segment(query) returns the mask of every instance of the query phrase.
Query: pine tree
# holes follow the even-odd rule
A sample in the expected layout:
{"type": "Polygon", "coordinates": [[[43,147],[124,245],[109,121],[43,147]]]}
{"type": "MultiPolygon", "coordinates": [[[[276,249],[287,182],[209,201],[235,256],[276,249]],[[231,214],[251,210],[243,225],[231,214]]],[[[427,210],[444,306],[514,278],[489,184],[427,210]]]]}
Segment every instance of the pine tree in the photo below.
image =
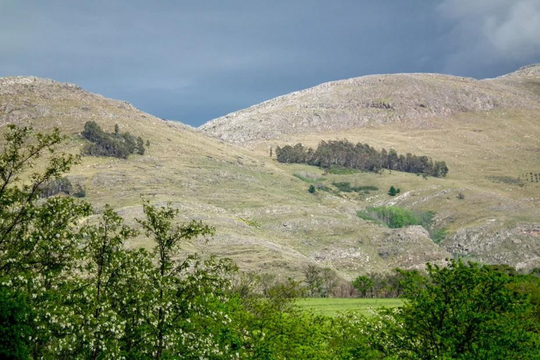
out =
{"type": "Polygon", "coordinates": [[[397,191],[395,187],[393,186],[391,186],[388,192],[388,195],[393,196],[395,196],[397,193],[397,191]]]}

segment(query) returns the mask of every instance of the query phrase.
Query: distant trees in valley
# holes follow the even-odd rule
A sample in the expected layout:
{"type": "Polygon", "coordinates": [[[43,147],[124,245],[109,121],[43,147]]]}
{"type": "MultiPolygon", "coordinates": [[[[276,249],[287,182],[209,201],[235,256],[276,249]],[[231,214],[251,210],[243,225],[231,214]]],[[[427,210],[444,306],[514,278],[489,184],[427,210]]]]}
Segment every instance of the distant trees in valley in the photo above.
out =
{"type": "Polygon", "coordinates": [[[296,163],[307,164],[329,169],[333,166],[337,166],[371,172],[378,172],[383,169],[393,170],[438,177],[445,177],[449,170],[444,161],[434,161],[430,158],[426,156],[419,156],[408,153],[405,155],[399,155],[394,149],[378,151],[369,145],[360,143],[355,144],[345,140],[331,140],[329,141],[321,141],[316,150],[304,146],[300,143],[293,146],[288,145],[281,147],[276,147],[275,152],[278,161],[284,163],[296,163]]]}
{"type": "Polygon", "coordinates": [[[136,153],[142,155],[145,153],[144,141],[140,136],[138,137],[133,135],[128,132],[121,133],[118,124],[115,125],[115,129],[113,133],[108,133],[102,130],[100,126],[96,123],[92,121],[85,122],[85,125],[82,134],[83,137],[91,142],[91,144],[87,144],[83,150],[83,154],[93,156],[98,156],[115,157],[125,159],[131,154],[136,153]]]}

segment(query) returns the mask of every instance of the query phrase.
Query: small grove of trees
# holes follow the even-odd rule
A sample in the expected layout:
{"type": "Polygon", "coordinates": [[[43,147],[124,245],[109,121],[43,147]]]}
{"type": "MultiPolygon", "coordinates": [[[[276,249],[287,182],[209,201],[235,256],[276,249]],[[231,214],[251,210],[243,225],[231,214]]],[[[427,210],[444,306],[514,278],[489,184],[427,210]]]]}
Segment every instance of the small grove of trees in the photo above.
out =
{"type": "Polygon", "coordinates": [[[339,279],[335,271],[329,268],[322,268],[313,264],[309,264],[304,269],[304,294],[308,297],[331,297],[339,284],[339,279]]]}
{"type": "Polygon", "coordinates": [[[334,166],[372,172],[378,172],[382,169],[394,170],[437,177],[444,177],[448,172],[448,167],[444,161],[434,161],[430,158],[426,156],[419,156],[408,153],[405,155],[398,155],[394,148],[387,151],[383,148],[380,152],[367,144],[358,143],[354,144],[346,140],[333,140],[329,141],[321,141],[316,149],[308,148],[299,143],[294,146],[287,145],[283,147],[276,147],[275,152],[278,161],[284,163],[302,163],[317,166],[328,169],[334,166]]]}
{"type": "Polygon", "coordinates": [[[142,155],[145,153],[144,141],[140,136],[138,137],[134,136],[127,132],[121,133],[118,124],[116,124],[114,133],[108,133],[104,131],[94,121],[89,121],[85,123],[83,134],[81,135],[92,143],[87,144],[83,150],[83,154],[93,156],[101,156],[114,157],[126,159],[131,154],[136,153],[142,155]]]}
{"type": "Polygon", "coordinates": [[[386,274],[380,273],[372,273],[359,276],[353,280],[352,285],[357,291],[357,296],[363,298],[397,298],[403,296],[404,281],[412,281],[423,275],[416,270],[405,271],[405,270],[396,269],[391,273],[386,274]]]}
{"type": "Polygon", "coordinates": [[[432,226],[436,212],[430,211],[413,211],[403,208],[395,206],[381,206],[379,207],[369,207],[362,211],[358,211],[358,216],[362,218],[362,219],[376,221],[384,224],[391,228],[400,228],[413,225],[418,225],[422,226],[426,229],[428,229],[432,226]]]}

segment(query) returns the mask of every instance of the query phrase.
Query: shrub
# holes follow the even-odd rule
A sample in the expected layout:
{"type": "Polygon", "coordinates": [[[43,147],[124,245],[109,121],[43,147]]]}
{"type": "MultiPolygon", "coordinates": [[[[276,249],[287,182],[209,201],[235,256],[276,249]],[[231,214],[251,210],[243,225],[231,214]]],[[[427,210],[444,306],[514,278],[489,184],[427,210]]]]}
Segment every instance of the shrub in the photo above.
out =
{"type": "Polygon", "coordinates": [[[360,192],[365,191],[363,192],[375,191],[379,189],[375,186],[370,185],[364,186],[353,186],[348,182],[333,182],[333,185],[341,191],[344,192],[360,192]]]}
{"type": "Polygon", "coordinates": [[[64,178],[52,179],[44,183],[39,186],[40,195],[42,198],[46,198],[62,193],[68,195],[81,198],[86,196],[85,190],[83,186],[79,184],[73,185],[68,178],[62,177],[64,178]]]}
{"type": "Polygon", "coordinates": [[[432,224],[435,213],[430,211],[420,211],[414,212],[403,208],[392,206],[384,206],[380,207],[371,207],[357,213],[359,217],[365,220],[374,220],[382,223],[391,228],[399,228],[414,225],[420,225],[427,229],[429,229],[432,224]]]}

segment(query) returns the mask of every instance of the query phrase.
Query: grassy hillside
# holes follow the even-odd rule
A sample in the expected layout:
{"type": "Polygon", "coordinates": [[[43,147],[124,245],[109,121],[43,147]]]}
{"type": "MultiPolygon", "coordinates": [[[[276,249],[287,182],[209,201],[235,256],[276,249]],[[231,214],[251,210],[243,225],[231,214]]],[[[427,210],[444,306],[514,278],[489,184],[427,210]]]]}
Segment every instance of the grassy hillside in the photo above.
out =
{"type": "MultiPolygon", "coordinates": [[[[115,126],[151,142],[144,155],[132,155],[126,160],[111,158],[86,157],[69,175],[71,180],[85,185],[87,198],[99,211],[108,203],[130,222],[142,216],[141,197],[155,204],[171,203],[181,210],[182,219],[197,218],[215,226],[218,232],[214,238],[185,244],[185,250],[231,257],[245,270],[271,272],[284,277],[291,275],[300,278],[306,265],[311,263],[333,268],[343,277],[352,278],[361,273],[387,271],[395,267],[420,268],[427,261],[441,262],[454,254],[490,262],[505,262],[527,268],[540,266],[540,233],[538,201],[540,194],[540,183],[521,182],[516,177],[525,172],[540,172],[538,165],[540,132],[536,110],[531,108],[465,112],[450,117],[422,119],[422,124],[391,123],[348,130],[328,130],[324,133],[289,135],[280,139],[262,140],[241,147],[208,137],[189,127],[159,119],[138,110],[126,103],[91,94],[75,86],[36,78],[0,78],[0,129],[9,123],[33,126],[42,132],[57,127],[70,136],[64,150],[80,152],[86,142],[80,135],[86,121],[96,121],[104,130],[112,132],[115,126]],[[427,178],[399,172],[336,174],[323,174],[322,170],[311,166],[281,164],[269,156],[268,148],[299,141],[314,147],[320,140],[336,138],[366,142],[377,148],[394,148],[400,153],[410,152],[446,161],[451,170],[445,179],[427,178]],[[449,236],[440,244],[435,244],[424,229],[418,226],[394,230],[359,218],[356,213],[367,206],[394,205],[412,209],[436,211],[436,226],[447,228],[449,236]],[[368,192],[344,192],[332,184],[347,181],[353,186],[373,186],[379,188],[368,192]],[[399,186],[402,191],[398,197],[387,196],[390,185],[399,186]],[[328,187],[311,194],[307,189],[313,182],[328,187]],[[462,192],[465,199],[456,198],[462,192]]],[[[131,246],[147,246],[141,237],[131,246]]]]}
{"type": "MultiPolygon", "coordinates": [[[[239,143],[264,157],[270,148],[299,142],[315,148],[321,140],[343,139],[370,144],[380,150],[393,148],[400,153],[412,153],[446,161],[451,171],[445,179],[423,178],[412,175],[386,171],[381,175],[368,174],[340,175],[339,179],[358,185],[372,185],[384,190],[393,184],[404,191],[395,198],[387,198],[385,191],[369,196],[353,196],[359,207],[396,205],[411,209],[436,212],[436,226],[447,229],[448,236],[441,244],[444,250],[457,256],[489,262],[510,263],[524,269],[540,265],[540,184],[535,177],[540,175],[540,65],[533,65],[496,79],[480,80],[431,74],[378,75],[328,83],[313,88],[283,96],[212,121],[201,127],[201,131],[233,143],[239,143]]],[[[296,171],[291,166],[282,165],[292,173],[296,171]]],[[[328,178],[326,185],[339,180],[328,178]]]]}
{"type": "MultiPolygon", "coordinates": [[[[142,217],[141,197],[155,204],[171,203],[180,209],[183,219],[195,218],[203,220],[217,228],[217,234],[213,239],[196,241],[185,245],[186,251],[199,251],[231,257],[244,269],[252,271],[269,271],[286,276],[300,277],[306,264],[314,263],[335,268],[343,276],[352,277],[361,272],[386,270],[397,266],[420,267],[427,261],[438,261],[449,254],[442,251],[423,233],[414,237],[409,234],[412,230],[390,230],[365,222],[356,216],[359,205],[356,201],[330,193],[313,195],[308,193],[306,183],[294,176],[295,169],[279,164],[265,154],[259,154],[209,138],[183,125],[161,120],[139,111],[128,104],[88,93],[78,87],[35,78],[8,78],[0,80],[0,123],[3,127],[9,123],[34,126],[38,131],[48,131],[57,126],[70,137],[65,150],[79,153],[86,142],[80,135],[86,121],[95,121],[106,131],[112,132],[116,123],[123,130],[151,142],[144,155],[132,155],[126,160],[113,158],[83,157],[82,163],[74,168],[68,176],[72,181],[86,186],[87,199],[100,211],[108,203],[130,222],[135,218],[142,217]],[[389,235],[401,233],[411,238],[411,244],[400,244],[400,248],[415,256],[401,256],[383,259],[378,254],[380,243],[386,243],[389,235]]],[[[147,246],[140,239],[132,246],[147,246]]]]}

